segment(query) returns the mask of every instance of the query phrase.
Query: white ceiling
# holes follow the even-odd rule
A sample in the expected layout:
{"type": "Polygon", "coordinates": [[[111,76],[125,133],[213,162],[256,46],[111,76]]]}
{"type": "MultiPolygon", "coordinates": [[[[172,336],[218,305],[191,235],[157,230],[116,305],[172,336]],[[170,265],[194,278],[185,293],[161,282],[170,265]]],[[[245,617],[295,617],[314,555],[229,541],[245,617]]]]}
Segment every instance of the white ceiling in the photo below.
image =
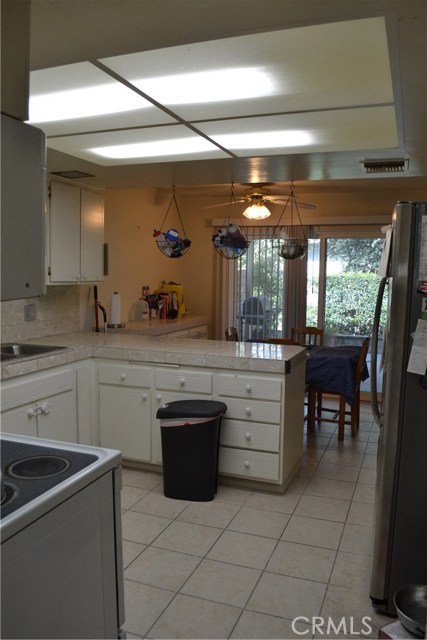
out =
{"type": "Polygon", "coordinates": [[[55,104],[55,121],[34,123],[48,132],[48,169],[54,171],[79,169],[96,175],[86,183],[120,186],[194,187],[240,183],[353,180],[376,181],[385,173],[367,177],[362,166],[365,159],[406,158],[404,177],[417,183],[427,174],[426,76],[425,72],[427,3],[420,0],[262,0],[133,0],[32,0],[31,94],[35,97],[49,96],[48,105],[55,104]],[[131,145],[132,158],[107,158],[92,150],[120,144],[131,145]],[[110,89],[121,94],[122,112],[112,113],[110,89]],[[150,144],[163,140],[163,149],[154,156],[150,144]],[[309,143],[289,139],[296,132],[304,133],[309,143]],[[60,119],[61,95],[69,115],[60,119]],[[178,151],[170,152],[169,140],[179,140],[178,151]],[[85,118],[81,108],[89,105],[93,113],[85,118]],[[219,69],[228,73],[219,81],[215,75],[219,69]],[[76,107],[72,102],[73,92],[77,92],[76,107]],[[189,153],[193,141],[197,148],[189,153]]]}

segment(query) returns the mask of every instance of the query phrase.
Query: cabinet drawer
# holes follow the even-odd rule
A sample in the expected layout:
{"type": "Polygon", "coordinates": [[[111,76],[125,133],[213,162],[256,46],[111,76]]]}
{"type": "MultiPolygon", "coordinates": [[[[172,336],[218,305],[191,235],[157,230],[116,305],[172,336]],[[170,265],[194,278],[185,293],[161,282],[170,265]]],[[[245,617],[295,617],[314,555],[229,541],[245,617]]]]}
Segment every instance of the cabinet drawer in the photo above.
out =
{"type": "Polygon", "coordinates": [[[275,452],[279,452],[280,436],[280,428],[278,425],[264,424],[259,424],[248,422],[230,420],[223,417],[221,428],[221,444],[234,447],[275,452]]]}
{"type": "Polygon", "coordinates": [[[126,365],[105,365],[101,364],[99,367],[99,382],[101,383],[125,386],[142,387],[151,387],[151,370],[148,368],[126,365]]]}
{"type": "Polygon", "coordinates": [[[2,411],[10,409],[45,398],[56,395],[63,392],[74,389],[75,385],[75,372],[71,369],[66,369],[59,372],[50,373],[36,374],[25,380],[19,379],[10,383],[3,383],[2,394],[2,411]]]}
{"type": "Polygon", "coordinates": [[[220,447],[219,462],[219,473],[241,476],[247,478],[275,481],[279,480],[279,456],[278,454],[249,451],[224,447],[220,447]]]}
{"type": "Polygon", "coordinates": [[[280,424],[281,411],[281,407],[280,403],[271,402],[247,399],[246,400],[230,398],[223,398],[227,406],[226,418],[248,421],[261,422],[276,424],[280,424]]]}
{"type": "Polygon", "coordinates": [[[155,372],[156,388],[168,390],[177,390],[198,393],[212,393],[212,375],[209,373],[181,370],[158,370],[155,372]]]}
{"type": "Polygon", "coordinates": [[[217,376],[218,394],[222,396],[227,396],[249,398],[255,398],[265,400],[271,400],[280,402],[281,398],[282,381],[278,379],[225,374],[220,374],[217,376]]]}

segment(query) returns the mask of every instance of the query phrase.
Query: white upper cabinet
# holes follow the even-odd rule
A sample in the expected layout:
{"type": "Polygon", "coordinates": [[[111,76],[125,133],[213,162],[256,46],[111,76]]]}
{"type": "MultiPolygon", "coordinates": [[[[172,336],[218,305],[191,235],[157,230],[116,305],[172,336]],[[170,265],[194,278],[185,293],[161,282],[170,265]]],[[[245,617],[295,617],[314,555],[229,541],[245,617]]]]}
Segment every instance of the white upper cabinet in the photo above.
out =
{"type": "Polygon", "coordinates": [[[48,274],[50,283],[85,283],[102,281],[104,277],[103,253],[104,233],[104,200],[103,193],[60,182],[51,182],[50,188],[49,245],[48,274]]]}

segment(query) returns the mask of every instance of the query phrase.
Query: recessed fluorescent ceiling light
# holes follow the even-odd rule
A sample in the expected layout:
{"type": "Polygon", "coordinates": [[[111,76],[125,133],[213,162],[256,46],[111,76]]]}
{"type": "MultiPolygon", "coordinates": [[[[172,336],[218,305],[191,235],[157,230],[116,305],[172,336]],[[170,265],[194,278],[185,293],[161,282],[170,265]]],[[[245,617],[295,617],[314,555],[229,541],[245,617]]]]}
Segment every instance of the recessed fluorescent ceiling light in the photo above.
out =
{"type": "Polygon", "coordinates": [[[186,73],[147,79],[135,79],[131,81],[134,85],[161,103],[171,105],[204,103],[242,100],[254,97],[259,97],[274,94],[274,84],[266,72],[259,68],[252,67],[242,68],[221,69],[208,71],[186,73]]]}
{"type": "Polygon", "coordinates": [[[118,113],[150,107],[151,105],[140,96],[117,82],[108,84],[50,93],[31,97],[29,103],[29,119],[30,123],[43,122],[49,122],[81,118],[105,114],[118,113]]]}
{"type": "MultiPolygon", "coordinates": [[[[273,94],[273,83],[265,72],[256,68],[234,68],[202,72],[172,75],[149,79],[134,80],[131,84],[159,102],[171,105],[215,102],[239,100],[273,94]]],[[[108,84],[31,96],[29,103],[29,122],[34,123],[61,121],[136,110],[153,106],[141,96],[117,82],[108,84]]]]}
{"type": "Polygon", "coordinates": [[[307,145],[313,142],[312,137],[307,132],[294,130],[295,131],[273,131],[249,133],[214,135],[210,136],[217,142],[223,146],[230,149],[236,148],[243,149],[266,148],[276,148],[298,146],[307,145]]]}
{"type": "Polygon", "coordinates": [[[94,148],[88,150],[103,157],[116,159],[149,157],[190,154],[197,152],[216,151],[216,147],[203,138],[194,138],[192,139],[187,138],[183,139],[167,140],[143,143],[137,143],[94,148]]]}

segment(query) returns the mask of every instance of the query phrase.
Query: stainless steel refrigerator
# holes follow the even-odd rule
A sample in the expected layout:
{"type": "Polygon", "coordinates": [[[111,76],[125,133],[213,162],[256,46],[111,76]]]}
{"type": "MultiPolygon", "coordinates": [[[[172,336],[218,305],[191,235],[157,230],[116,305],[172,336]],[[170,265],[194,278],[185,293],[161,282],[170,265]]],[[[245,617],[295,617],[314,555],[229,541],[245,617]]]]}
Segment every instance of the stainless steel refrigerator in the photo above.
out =
{"type": "Polygon", "coordinates": [[[395,614],[393,598],[398,589],[409,584],[427,584],[427,377],[426,373],[427,353],[427,202],[398,202],[394,210],[390,234],[391,246],[386,276],[381,281],[374,325],[372,362],[376,361],[378,322],[382,292],[388,289],[388,307],[385,346],[383,392],[380,407],[376,403],[376,376],[374,371],[371,389],[374,414],[380,427],[378,451],[377,501],[372,577],[370,595],[373,606],[383,613],[395,614]]]}

